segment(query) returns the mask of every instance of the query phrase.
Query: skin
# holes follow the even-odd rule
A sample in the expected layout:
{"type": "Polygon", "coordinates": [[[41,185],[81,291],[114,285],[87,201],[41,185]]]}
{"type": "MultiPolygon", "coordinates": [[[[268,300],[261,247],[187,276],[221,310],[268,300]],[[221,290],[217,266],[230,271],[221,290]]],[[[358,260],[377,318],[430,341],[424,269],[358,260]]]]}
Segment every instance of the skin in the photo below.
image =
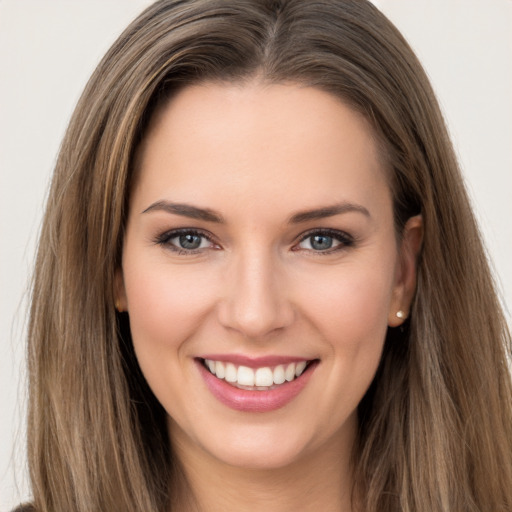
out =
{"type": "Polygon", "coordinates": [[[128,312],[137,359],[150,386],[168,414],[169,435],[199,510],[350,511],[350,459],[357,428],[357,406],[372,381],[380,359],[387,328],[401,325],[397,310],[408,312],[414,292],[417,256],[421,242],[421,217],[409,219],[399,243],[394,229],[391,191],[368,123],[333,95],[315,89],[291,84],[271,85],[255,81],[243,85],[210,83],[185,88],[156,113],[137,156],[137,177],[131,198],[122,261],[116,282],[120,308],[128,312]],[[320,360],[303,391],[289,403],[276,411],[255,413],[235,411],[218,401],[206,387],[194,359],[206,353],[232,353],[252,356],[281,355],[320,360]],[[165,201],[212,210],[223,222],[192,218],[152,205],[165,201]],[[176,252],[181,240],[167,232],[187,227],[208,235],[195,252],[176,252]],[[311,232],[320,229],[340,230],[344,238],[332,240],[333,248],[323,251],[312,246],[311,232]],[[338,214],[289,222],[299,212],[342,204],[356,206],[338,214]]]}

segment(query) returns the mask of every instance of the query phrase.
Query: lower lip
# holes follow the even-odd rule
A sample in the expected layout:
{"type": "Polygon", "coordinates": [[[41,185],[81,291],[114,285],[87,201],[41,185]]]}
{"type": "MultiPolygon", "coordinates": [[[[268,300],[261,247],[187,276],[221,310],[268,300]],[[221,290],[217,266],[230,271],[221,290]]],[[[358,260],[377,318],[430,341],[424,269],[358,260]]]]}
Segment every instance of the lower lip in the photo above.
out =
{"type": "Polygon", "coordinates": [[[268,412],[279,409],[287,404],[295,398],[305,387],[318,363],[317,361],[310,363],[302,375],[290,382],[284,383],[273,389],[254,391],[239,389],[220,379],[213,375],[204,365],[201,360],[196,360],[200,372],[210,392],[222,403],[232,409],[245,412],[268,412]]]}

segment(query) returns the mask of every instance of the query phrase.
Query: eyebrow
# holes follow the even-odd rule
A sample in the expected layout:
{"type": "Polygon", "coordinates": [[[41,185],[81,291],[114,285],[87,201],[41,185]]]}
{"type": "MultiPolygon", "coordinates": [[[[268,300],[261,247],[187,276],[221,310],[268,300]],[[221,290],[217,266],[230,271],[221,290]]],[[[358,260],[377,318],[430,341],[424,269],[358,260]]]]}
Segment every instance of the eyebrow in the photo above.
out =
{"type": "Polygon", "coordinates": [[[313,220],[317,220],[333,216],[350,212],[357,212],[371,218],[370,212],[364,206],[348,202],[342,202],[335,205],[308,210],[296,213],[290,218],[289,223],[292,224],[297,224],[313,220]]]}
{"type": "Polygon", "coordinates": [[[162,211],[194,219],[217,223],[223,223],[224,221],[223,217],[219,214],[208,208],[201,208],[183,203],[176,203],[162,200],[154,203],[147,208],[142,212],[143,214],[154,211],[162,211]]]}
{"type": "MultiPolygon", "coordinates": [[[[190,218],[216,223],[224,223],[223,216],[208,208],[202,208],[183,203],[175,203],[163,200],[161,200],[152,204],[142,212],[143,214],[154,211],[161,211],[190,218]]],[[[333,216],[350,212],[357,212],[371,218],[369,211],[364,206],[347,202],[343,202],[334,205],[298,212],[291,217],[288,222],[290,224],[298,224],[313,220],[317,220],[333,216]]]]}

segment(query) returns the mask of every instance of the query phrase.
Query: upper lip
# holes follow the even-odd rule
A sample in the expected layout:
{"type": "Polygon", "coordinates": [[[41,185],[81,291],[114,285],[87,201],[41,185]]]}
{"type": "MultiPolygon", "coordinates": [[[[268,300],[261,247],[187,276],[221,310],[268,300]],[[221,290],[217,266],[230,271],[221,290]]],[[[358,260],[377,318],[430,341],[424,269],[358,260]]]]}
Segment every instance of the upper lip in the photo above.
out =
{"type": "Polygon", "coordinates": [[[292,363],[296,363],[304,361],[310,361],[313,359],[297,356],[288,356],[272,355],[256,357],[252,357],[240,354],[209,354],[200,356],[200,359],[207,359],[215,361],[228,362],[238,366],[245,366],[250,368],[273,367],[292,363]]]}

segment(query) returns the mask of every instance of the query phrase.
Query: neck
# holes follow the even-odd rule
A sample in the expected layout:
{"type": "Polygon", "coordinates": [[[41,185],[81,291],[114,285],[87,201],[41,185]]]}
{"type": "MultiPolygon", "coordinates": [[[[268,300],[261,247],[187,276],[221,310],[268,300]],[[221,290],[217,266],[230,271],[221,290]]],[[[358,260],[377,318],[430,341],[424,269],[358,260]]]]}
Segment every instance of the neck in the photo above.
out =
{"type": "Polygon", "coordinates": [[[328,512],[352,512],[351,500],[352,478],[350,467],[351,452],[355,435],[354,427],[354,436],[349,440],[344,436],[330,440],[321,447],[306,454],[284,467],[259,469],[235,467],[219,461],[195,445],[190,446],[184,433],[179,434],[173,429],[173,444],[176,456],[182,467],[182,477],[177,483],[174,495],[177,499],[176,506],[172,509],[187,512],[238,512],[242,510],[249,512],[258,512],[265,510],[280,512],[295,510],[303,512],[311,512],[321,510],[328,512]]]}

